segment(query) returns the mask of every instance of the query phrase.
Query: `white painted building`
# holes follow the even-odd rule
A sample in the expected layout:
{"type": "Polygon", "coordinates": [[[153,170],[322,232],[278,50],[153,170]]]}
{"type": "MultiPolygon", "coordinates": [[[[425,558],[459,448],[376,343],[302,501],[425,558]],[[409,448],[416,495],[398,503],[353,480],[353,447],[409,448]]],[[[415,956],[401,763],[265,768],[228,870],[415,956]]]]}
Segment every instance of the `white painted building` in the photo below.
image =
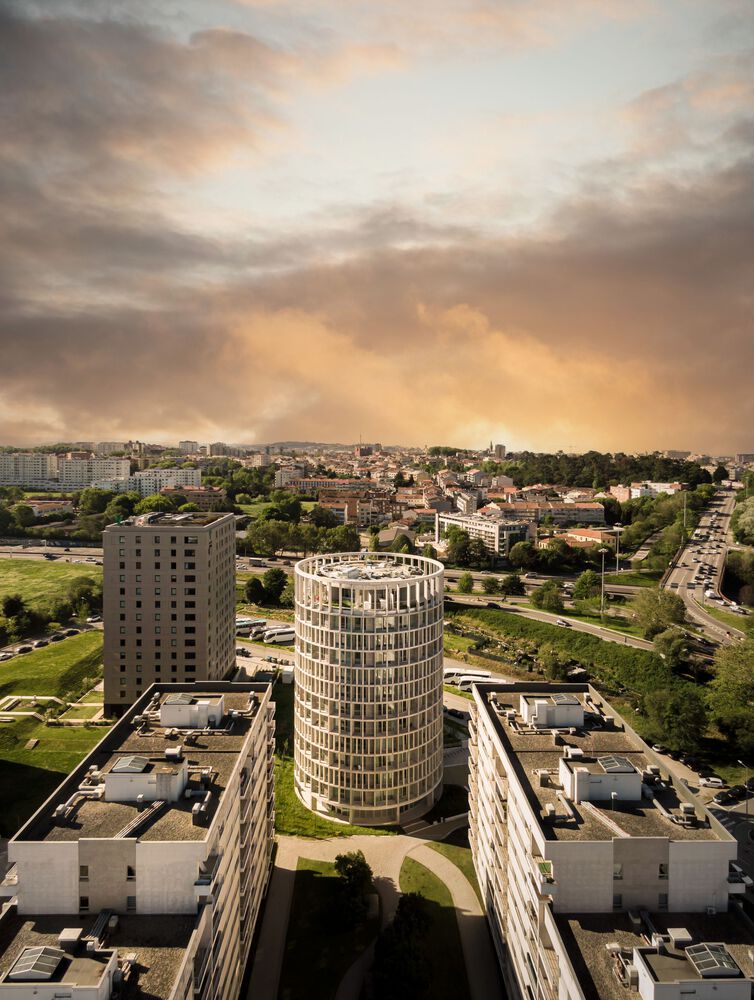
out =
{"type": "Polygon", "coordinates": [[[117,981],[132,965],[136,971],[133,997],[164,1000],[225,1000],[238,994],[270,868],[274,821],[273,778],[274,709],[267,684],[225,682],[185,687],[157,685],[147,691],[8,844],[9,869],[0,893],[13,901],[0,918],[0,1000],[110,999],[117,981]]]}
{"type": "Polygon", "coordinates": [[[126,484],[130,475],[130,460],[126,458],[61,458],[58,463],[59,471],[59,485],[61,490],[75,490],[89,487],[100,480],[107,480],[126,484]]]}
{"type": "Polygon", "coordinates": [[[507,556],[511,548],[516,542],[526,540],[529,536],[528,526],[520,521],[513,521],[498,513],[486,513],[466,514],[454,512],[437,513],[435,519],[435,541],[440,542],[442,533],[452,526],[462,529],[472,538],[480,538],[488,551],[503,557],[507,556]]]}
{"type": "Polygon", "coordinates": [[[14,485],[45,489],[57,489],[58,465],[57,456],[53,454],[35,453],[0,453],[0,486],[14,485]]]}
{"type": "Polygon", "coordinates": [[[353,553],[316,556],[296,564],[295,739],[295,782],[297,793],[308,808],[356,824],[374,825],[403,822],[430,809],[441,792],[443,765],[443,566],[435,560],[404,554],[353,553]]]}
{"type": "Polygon", "coordinates": [[[746,880],[736,868],[737,842],[684,786],[673,784],[658,758],[589,685],[514,684],[476,686],[470,730],[470,840],[474,862],[509,996],[552,1000],[630,1000],[630,988],[637,987],[642,1000],[688,997],[734,1000],[747,996],[754,967],[748,951],[754,939],[733,901],[746,889],[746,880]],[[699,958],[702,944],[717,950],[717,964],[699,958]]]}

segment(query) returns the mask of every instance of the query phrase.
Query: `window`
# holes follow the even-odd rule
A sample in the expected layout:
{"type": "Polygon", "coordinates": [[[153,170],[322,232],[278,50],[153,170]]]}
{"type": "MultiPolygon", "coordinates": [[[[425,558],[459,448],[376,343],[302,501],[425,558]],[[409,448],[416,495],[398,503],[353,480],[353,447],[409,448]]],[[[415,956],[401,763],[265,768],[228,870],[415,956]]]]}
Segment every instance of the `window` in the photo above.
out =
{"type": "Polygon", "coordinates": [[[127,912],[132,913],[136,912],[136,896],[127,896],[127,903],[126,908],[127,912]]]}
{"type": "Polygon", "coordinates": [[[661,863],[659,866],[659,879],[663,880],[667,880],[669,877],[669,864],[665,863],[661,863]]]}
{"type": "Polygon", "coordinates": [[[120,680],[120,686],[122,687],[126,686],[127,681],[125,677],[121,677],[120,680]]]}
{"type": "Polygon", "coordinates": [[[620,910],[622,907],[622,894],[613,894],[613,910],[620,910]]]}
{"type": "Polygon", "coordinates": [[[88,881],[89,875],[89,869],[88,865],[80,865],[79,877],[81,881],[88,881]]]}
{"type": "Polygon", "coordinates": [[[125,626],[121,626],[119,630],[121,635],[122,635],[126,633],[126,629],[125,626]]]}
{"type": "Polygon", "coordinates": [[[658,910],[668,910],[668,893],[660,893],[658,896],[658,910]]]}
{"type": "Polygon", "coordinates": [[[136,874],[135,867],[128,865],[127,868],[127,872],[126,876],[127,880],[132,881],[136,879],[136,874]]]}
{"type": "Polygon", "coordinates": [[[79,912],[89,912],[89,896],[79,896],[79,912]]]}
{"type": "Polygon", "coordinates": [[[125,699],[126,695],[126,692],[122,690],[120,692],[120,697],[121,699],[125,699]]]}
{"type": "Polygon", "coordinates": [[[124,583],[126,578],[125,579],[125,575],[120,575],[119,578],[119,582],[124,583]]]}

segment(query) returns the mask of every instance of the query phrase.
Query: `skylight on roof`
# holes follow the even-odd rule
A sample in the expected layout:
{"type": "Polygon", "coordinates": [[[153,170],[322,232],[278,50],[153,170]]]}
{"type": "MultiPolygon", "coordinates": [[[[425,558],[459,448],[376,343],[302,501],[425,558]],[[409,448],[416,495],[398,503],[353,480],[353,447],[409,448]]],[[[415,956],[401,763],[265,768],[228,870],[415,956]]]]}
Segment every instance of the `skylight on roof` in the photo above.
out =
{"type": "Polygon", "coordinates": [[[111,769],[113,773],[140,773],[144,771],[149,763],[148,758],[138,755],[125,756],[120,758],[111,769]]]}
{"type": "Polygon", "coordinates": [[[618,755],[610,755],[599,758],[598,762],[606,773],[632,773],[636,770],[633,765],[626,757],[618,755]]]}
{"type": "Polygon", "coordinates": [[[13,980],[49,980],[55,973],[61,961],[65,957],[65,953],[59,949],[51,947],[31,947],[24,950],[14,964],[8,974],[7,978],[13,980]]]}
{"type": "Polygon", "coordinates": [[[738,965],[724,944],[716,943],[711,944],[701,943],[686,948],[686,954],[701,977],[711,977],[720,976],[727,977],[738,976],[742,974],[738,965]]]}

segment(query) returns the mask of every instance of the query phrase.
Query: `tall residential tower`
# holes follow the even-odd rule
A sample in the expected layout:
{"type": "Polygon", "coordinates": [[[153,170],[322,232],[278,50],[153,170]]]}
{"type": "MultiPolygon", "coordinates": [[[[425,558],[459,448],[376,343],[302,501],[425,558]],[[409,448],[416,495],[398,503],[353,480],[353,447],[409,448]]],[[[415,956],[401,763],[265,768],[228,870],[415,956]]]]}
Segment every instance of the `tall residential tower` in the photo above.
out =
{"type": "Polygon", "coordinates": [[[401,822],[429,810],[439,796],[442,784],[443,568],[438,561],[411,555],[359,553],[315,556],[296,565],[295,747],[295,787],[301,799],[311,810],[356,824],[387,824],[401,822]]]}
{"type": "Polygon", "coordinates": [[[231,514],[196,513],[176,514],[153,513],[130,518],[119,524],[108,525],[103,534],[104,556],[104,640],[105,710],[117,714],[136,700],[152,682],[181,683],[225,679],[235,668],[234,628],[235,612],[235,522],[231,514]]]}

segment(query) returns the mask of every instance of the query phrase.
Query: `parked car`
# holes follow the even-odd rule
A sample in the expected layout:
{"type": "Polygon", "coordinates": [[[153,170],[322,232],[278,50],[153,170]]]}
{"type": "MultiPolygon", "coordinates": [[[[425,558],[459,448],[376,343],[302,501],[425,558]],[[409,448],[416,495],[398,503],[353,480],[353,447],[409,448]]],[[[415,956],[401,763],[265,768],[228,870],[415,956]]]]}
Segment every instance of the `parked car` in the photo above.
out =
{"type": "Polygon", "coordinates": [[[739,785],[730,786],[729,793],[733,799],[739,800],[748,797],[748,791],[745,786],[739,784],[739,785]]]}
{"type": "Polygon", "coordinates": [[[655,752],[661,754],[667,754],[668,752],[667,748],[661,744],[655,744],[650,747],[655,752]]]}
{"type": "Polygon", "coordinates": [[[45,647],[49,645],[49,640],[45,639],[40,639],[33,643],[34,648],[41,648],[45,647]]]}
{"type": "Polygon", "coordinates": [[[5,662],[8,660],[12,659],[13,655],[12,653],[7,653],[3,652],[5,653],[0,653],[0,662],[5,662]]]}
{"type": "Polygon", "coordinates": [[[49,638],[50,642],[58,642],[64,639],[65,635],[61,632],[57,632],[52,634],[49,638]]]}
{"type": "Polygon", "coordinates": [[[720,788],[724,786],[723,780],[719,777],[711,775],[709,776],[702,776],[699,780],[699,784],[701,787],[720,788]]]}
{"type": "Polygon", "coordinates": [[[102,622],[102,616],[96,614],[87,617],[86,622],[90,624],[102,622]]]}
{"type": "Polygon", "coordinates": [[[237,656],[249,657],[251,655],[250,651],[245,648],[237,647],[235,651],[237,656]]]}
{"type": "Polygon", "coordinates": [[[79,634],[81,630],[74,628],[70,628],[64,631],[64,636],[71,637],[79,634]]]}
{"type": "Polygon", "coordinates": [[[31,652],[33,647],[30,645],[22,645],[16,649],[16,654],[23,654],[31,652]]]}
{"type": "Polygon", "coordinates": [[[728,805],[735,801],[733,797],[726,791],[721,791],[715,795],[711,802],[715,805],[728,805]]]}

